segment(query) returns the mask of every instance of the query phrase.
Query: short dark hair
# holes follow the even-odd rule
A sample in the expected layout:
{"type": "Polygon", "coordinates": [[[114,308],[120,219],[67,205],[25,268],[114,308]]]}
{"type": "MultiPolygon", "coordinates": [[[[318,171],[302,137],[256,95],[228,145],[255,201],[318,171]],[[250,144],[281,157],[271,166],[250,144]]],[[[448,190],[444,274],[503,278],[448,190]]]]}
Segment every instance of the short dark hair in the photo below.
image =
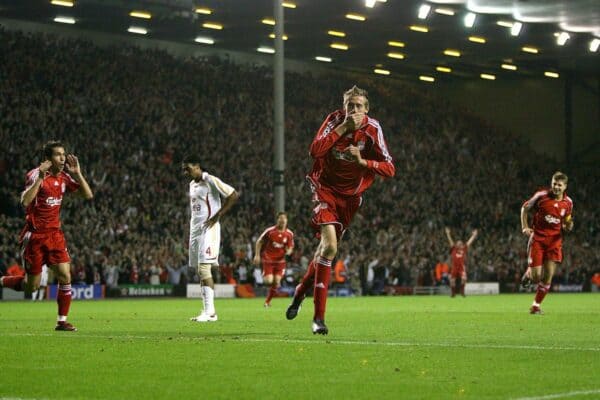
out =
{"type": "Polygon", "coordinates": [[[43,147],[43,154],[45,158],[45,159],[50,160],[53,154],[54,148],[60,147],[64,148],[64,146],[62,142],[57,140],[51,140],[53,141],[48,141],[43,147]]]}
{"type": "Polygon", "coordinates": [[[182,164],[196,164],[203,165],[199,156],[194,154],[188,154],[184,156],[182,160],[182,164]]]}
{"type": "Polygon", "coordinates": [[[567,182],[568,184],[568,178],[566,174],[560,171],[558,171],[553,174],[552,179],[558,181],[564,181],[566,185],[567,182]]]}
{"type": "Polygon", "coordinates": [[[277,218],[281,215],[286,215],[287,217],[287,212],[283,211],[278,211],[280,212],[277,212],[276,216],[277,218]]]}

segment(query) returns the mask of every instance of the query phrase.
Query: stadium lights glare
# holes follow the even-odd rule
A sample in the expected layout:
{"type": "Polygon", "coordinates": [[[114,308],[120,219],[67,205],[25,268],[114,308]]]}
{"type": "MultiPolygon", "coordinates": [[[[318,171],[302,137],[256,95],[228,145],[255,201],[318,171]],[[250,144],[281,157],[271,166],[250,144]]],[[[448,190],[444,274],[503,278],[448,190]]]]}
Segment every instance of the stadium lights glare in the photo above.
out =
{"type": "Polygon", "coordinates": [[[590,42],[589,47],[589,51],[592,52],[596,52],[600,46],[600,39],[596,38],[595,38],[590,42]]]}
{"type": "Polygon", "coordinates": [[[390,71],[389,70],[381,69],[377,68],[376,70],[375,68],[373,72],[376,74],[385,75],[390,75],[390,71]]]}
{"type": "Polygon", "coordinates": [[[142,27],[131,26],[128,28],[128,32],[138,34],[146,35],[148,30],[142,27]]]}
{"type": "Polygon", "coordinates": [[[214,44],[214,40],[210,38],[204,37],[196,37],[194,40],[195,42],[203,44],[207,44],[211,45],[214,44]]]}
{"type": "Polygon", "coordinates": [[[496,78],[496,76],[495,75],[482,73],[480,76],[482,79],[489,80],[495,80],[496,78]]]}
{"type": "Polygon", "coordinates": [[[468,39],[469,41],[482,44],[486,43],[486,39],[482,37],[474,36],[470,36],[468,39]]]}
{"type": "Polygon", "coordinates": [[[323,62],[327,62],[328,63],[332,62],[332,59],[328,57],[317,56],[316,58],[315,56],[315,60],[323,62]]]}
{"type": "Polygon", "coordinates": [[[428,32],[428,28],[425,26],[415,25],[411,25],[409,28],[410,30],[418,32],[426,33],[428,32]]]}
{"type": "Polygon", "coordinates": [[[365,6],[368,8],[373,8],[377,1],[378,0],[365,0],[365,6]]]}
{"type": "Polygon", "coordinates": [[[546,77],[555,78],[559,78],[559,74],[555,72],[547,71],[545,71],[544,74],[546,77]]]}
{"type": "Polygon", "coordinates": [[[460,57],[461,55],[461,53],[459,51],[450,49],[446,49],[444,52],[444,55],[455,57],[460,57]]]}
{"type": "Polygon", "coordinates": [[[75,24],[76,22],[74,18],[70,17],[60,16],[58,16],[54,18],[54,22],[60,23],[71,24],[75,24]]]}
{"type": "Polygon", "coordinates": [[[202,27],[209,29],[217,30],[221,30],[223,29],[223,25],[216,23],[207,22],[207,23],[202,24],[202,27]]]}
{"type": "Polygon", "coordinates": [[[359,21],[365,21],[366,19],[366,17],[358,14],[349,13],[344,16],[348,19],[359,21]]]}
{"type": "Polygon", "coordinates": [[[514,71],[517,70],[517,66],[510,64],[502,64],[501,67],[502,69],[514,71]]]}
{"type": "Polygon", "coordinates": [[[436,8],[434,11],[439,14],[450,16],[456,15],[455,14],[454,10],[447,8],[436,8]]]}
{"type": "Polygon", "coordinates": [[[257,51],[263,53],[270,54],[274,54],[275,52],[276,51],[272,48],[264,47],[261,47],[257,48],[257,51]]]}
{"type": "Polygon", "coordinates": [[[428,16],[431,9],[431,6],[427,4],[422,4],[419,8],[418,14],[418,18],[421,19],[426,19],[428,16]]]}
{"type": "Polygon", "coordinates": [[[512,28],[513,27],[513,23],[508,21],[500,20],[498,22],[497,20],[497,25],[508,28],[512,28]]]}
{"type": "Polygon", "coordinates": [[[74,5],[75,4],[71,1],[57,0],[52,0],[51,3],[53,5],[67,7],[73,7],[74,5]]]}
{"type": "Polygon", "coordinates": [[[559,46],[563,46],[570,38],[570,35],[566,32],[559,32],[561,33],[557,34],[557,43],[559,46]]]}
{"type": "Polygon", "coordinates": [[[517,36],[520,34],[523,24],[520,22],[515,22],[511,28],[511,35],[513,36],[517,36]]]}
{"type": "MultiPolygon", "coordinates": [[[[269,34],[269,38],[274,39],[276,38],[274,37],[276,37],[274,33],[270,33],[272,34],[269,34]]],[[[283,39],[284,41],[288,40],[288,36],[284,34],[283,37],[283,39]]]]}
{"type": "Polygon", "coordinates": [[[388,41],[388,45],[392,47],[398,47],[402,48],[405,47],[405,43],[397,41],[388,41]]]}
{"type": "Polygon", "coordinates": [[[387,52],[387,57],[397,59],[403,59],[406,57],[403,54],[394,52],[389,52],[388,54],[387,52]]]}
{"type": "Polygon", "coordinates": [[[144,19],[151,19],[152,17],[153,16],[149,13],[144,11],[132,11],[128,14],[132,17],[144,19]]]}
{"type": "Polygon", "coordinates": [[[270,25],[274,26],[276,23],[274,19],[269,18],[265,18],[261,20],[262,25],[263,24],[270,25]]]}
{"type": "Polygon", "coordinates": [[[537,54],[539,51],[538,49],[530,46],[525,46],[520,49],[524,52],[525,52],[533,54],[537,54]]]}
{"type": "Polygon", "coordinates": [[[477,16],[475,13],[470,12],[466,14],[463,21],[466,28],[471,28],[473,27],[477,16]]]}
{"type": "Polygon", "coordinates": [[[430,76],[421,75],[420,77],[419,75],[419,80],[426,82],[427,82],[431,83],[435,81],[435,78],[430,76]]]}
{"type": "Polygon", "coordinates": [[[440,66],[436,67],[436,70],[440,72],[449,73],[451,73],[451,68],[447,67],[440,66]]]}
{"type": "Polygon", "coordinates": [[[284,2],[283,1],[282,6],[286,8],[295,9],[297,7],[295,3],[289,2],[284,2]]]}
{"type": "Polygon", "coordinates": [[[332,30],[327,31],[328,35],[339,37],[344,37],[347,35],[344,32],[332,30]]]}
{"type": "Polygon", "coordinates": [[[198,14],[208,15],[212,14],[212,10],[211,10],[207,8],[196,8],[195,11],[198,14]]]}
{"type": "Polygon", "coordinates": [[[333,43],[329,46],[332,48],[340,50],[348,50],[349,46],[345,44],[341,43],[333,43]]]}

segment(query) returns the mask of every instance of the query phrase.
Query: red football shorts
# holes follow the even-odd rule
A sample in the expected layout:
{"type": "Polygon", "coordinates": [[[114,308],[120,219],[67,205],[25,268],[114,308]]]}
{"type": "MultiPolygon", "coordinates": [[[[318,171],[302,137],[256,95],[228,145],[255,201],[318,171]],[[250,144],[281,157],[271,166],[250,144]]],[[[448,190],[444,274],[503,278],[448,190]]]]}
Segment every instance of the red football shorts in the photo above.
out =
{"type": "Polygon", "coordinates": [[[552,236],[548,237],[541,237],[531,238],[528,244],[528,267],[535,267],[542,266],[544,261],[553,261],[561,264],[563,258],[562,253],[562,238],[559,236],[552,236]]]}
{"type": "Polygon", "coordinates": [[[63,232],[59,229],[45,232],[34,232],[26,231],[22,236],[21,242],[22,246],[22,254],[25,261],[25,269],[28,274],[35,275],[42,273],[42,264],[53,265],[70,262],[70,258],[66,246],[66,241],[63,232]]]}
{"type": "Polygon", "coordinates": [[[282,277],[285,273],[286,263],[277,263],[263,262],[262,267],[262,272],[263,276],[270,275],[274,275],[282,277]]]}
{"type": "Polygon", "coordinates": [[[457,278],[466,279],[466,272],[464,268],[465,267],[458,268],[454,268],[454,266],[451,270],[451,277],[456,279],[457,278]]]}
{"type": "Polygon", "coordinates": [[[335,193],[329,189],[322,187],[318,189],[314,188],[313,200],[316,204],[312,214],[311,225],[316,232],[316,236],[320,238],[320,225],[334,224],[335,226],[337,237],[340,238],[348,227],[352,219],[360,207],[363,199],[359,196],[343,196],[335,193]]]}

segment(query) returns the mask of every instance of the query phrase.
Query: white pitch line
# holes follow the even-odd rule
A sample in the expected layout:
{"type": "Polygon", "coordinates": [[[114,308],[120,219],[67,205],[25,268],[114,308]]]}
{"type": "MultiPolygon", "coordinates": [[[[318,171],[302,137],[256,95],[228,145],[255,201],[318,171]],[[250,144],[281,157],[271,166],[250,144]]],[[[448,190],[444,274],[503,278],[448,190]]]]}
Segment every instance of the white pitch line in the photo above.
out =
{"type": "Polygon", "coordinates": [[[522,345],[467,344],[459,343],[429,342],[406,342],[360,341],[340,340],[323,338],[323,340],[294,339],[276,338],[254,338],[210,336],[200,336],[196,337],[190,336],[143,336],[127,335],[123,336],[109,335],[87,335],[72,332],[74,333],[50,334],[14,333],[7,333],[3,336],[10,336],[21,337],[25,336],[34,337],[95,338],[122,340],[163,340],[167,339],[198,340],[204,341],[209,340],[224,340],[232,342],[251,343],[284,343],[322,345],[324,344],[331,345],[379,346],[402,347],[426,347],[459,348],[500,349],[535,350],[585,351],[596,352],[600,352],[600,347],[574,347],[552,346],[522,345]]]}
{"type": "Polygon", "coordinates": [[[600,394],[600,389],[595,389],[597,390],[577,391],[570,392],[545,395],[541,396],[527,397],[516,398],[512,400],[543,400],[558,399],[571,397],[578,396],[585,396],[595,394],[600,394]]]}

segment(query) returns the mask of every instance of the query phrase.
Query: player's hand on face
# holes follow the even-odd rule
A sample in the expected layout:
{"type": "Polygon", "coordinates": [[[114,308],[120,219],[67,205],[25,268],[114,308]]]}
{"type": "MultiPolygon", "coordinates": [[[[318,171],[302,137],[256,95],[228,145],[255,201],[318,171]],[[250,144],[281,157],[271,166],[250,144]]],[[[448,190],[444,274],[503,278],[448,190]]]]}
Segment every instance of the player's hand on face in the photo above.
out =
{"type": "Polygon", "coordinates": [[[70,173],[78,173],[80,172],[80,168],[79,164],[78,159],[75,155],[71,154],[70,154],[66,156],[66,163],[65,165],[67,169],[70,173]]]}
{"type": "Polygon", "coordinates": [[[42,175],[50,169],[52,165],[52,162],[49,160],[45,160],[40,164],[39,169],[40,174],[42,174],[42,175]]]}
{"type": "Polygon", "coordinates": [[[530,228],[526,228],[522,230],[522,232],[525,236],[530,237],[533,233],[533,229],[530,228]]]}
{"type": "Polygon", "coordinates": [[[365,115],[364,113],[354,113],[350,114],[347,114],[345,118],[344,123],[346,126],[348,132],[353,132],[360,128],[365,115]]]}

